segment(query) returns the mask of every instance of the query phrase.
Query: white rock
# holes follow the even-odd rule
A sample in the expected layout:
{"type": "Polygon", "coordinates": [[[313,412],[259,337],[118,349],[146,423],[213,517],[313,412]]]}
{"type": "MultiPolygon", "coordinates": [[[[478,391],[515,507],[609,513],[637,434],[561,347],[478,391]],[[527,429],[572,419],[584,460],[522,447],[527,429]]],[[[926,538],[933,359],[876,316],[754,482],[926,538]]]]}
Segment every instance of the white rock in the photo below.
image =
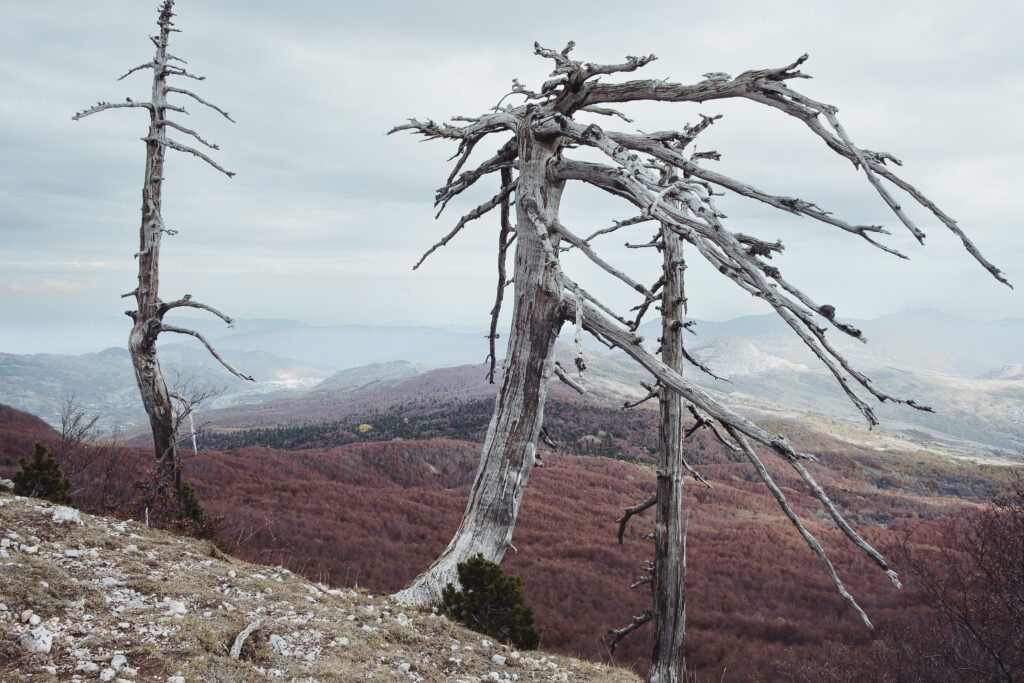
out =
{"type": "Polygon", "coordinates": [[[167,679],[166,683],[186,683],[185,678],[180,675],[174,675],[176,676],[171,676],[167,679]]]}
{"type": "Polygon", "coordinates": [[[184,615],[187,611],[186,605],[180,601],[172,601],[174,600],[168,602],[168,613],[173,615],[178,614],[184,615]]]}
{"type": "Polygon", "coordinates": [[[346,647],[350,645],[350,640],[346,637],[342,637],[337,640],[337,644],[342,647],[346,647]]]}
{"type": "Polygon", "coordinates": [[[271,648],[279,653],[284,651],[287,647],[286,641],[280,636],[276,634],[271,634],[268,639],[268,643],[271,648]]]}
{"type": "Polygon", "coordinates": [[[411,626],[411,621],[409,617],[404,613],[400,613],[395,617],[399,624],[406,627],[411,626]]]}
{"type": "Polygon", "coordinates": [[[411,664],[407,662],[401,662],[399,666],[399,669],[404,672],[408,673],[411,669],[411,664]]]}
{"type": "Polygon", "coordinates": [[[491,658],[492,662],[500,666],[504,666],[506,662],[506,657],[502,655],[498,654],[494,654],[491,658]]]}
{"type": "Polygon", "coordinates": [[[110,664],[111,668],[118,672],[127,664],[127,660],[125,656],[121,654],[118,654],[113,656],[110,664]]]}
{"type": "Polygon", "coordinates": [[[9,609],[7,605],[2,603],[0,603],[0,612],[5,612],[9,611],[9,609]]]}
{"type": "Polygon", "coordinates": [[[39,549],[38,545],[34,545],[30,546],[22,544],[20,547],[21,552],[28,554],[36,554],[39,549]]]}
{"type": "Polygon", "coordinates": [[[108,682],[113,680],[116,676],[116,672],[111,668],[106,668],[99,672],[99,678],[101,681],[108,682]]]}
{"type": "Polygon", "coordinates": [[[80,526],[84,525],[80,512],[76,509],[64,506],[58,506],[54,510],[52,520],[55,524],[61,524],[66,522],[70,522],[80,526]]]}
{"type": "Polygon", "coordinates": [[[10,491],[14,489],[14,482],[9,479],[0,479],[0,489],[10,491]]]}
{"type": "Polygon", "coordinates": [[[482,639],[481,641],[481,645],[486,648],[490,647],[493,645],[490,641],[486,639],[482,639]]]}
{"type": "Polygon", "coordinates": [[[124,550],[129,551],[137,551],[138,549],[137,545],[133,544],[129,544],[125,546],[124,550]]]}
{"type": "Polygon", "coordinates": [[[20,619],[22,623],[27,623],[33,614],[32,609],[26,609],[20,614],[20,619]]]}
{"type": "Polygon", "coordinates": [[[84,673],[89,675],[94,674],[100,670],[98,664],[91,662],[80,662],[76,668],[76,671],[81,671],[84,673]]]}
{"type": "Polygon", "coordinates": [[[39,626],[22,635],[19,639],[19,643],[23,649],[31,653],[49,653],[52,646],[52,635],[44,626],[39,626]]]}
{"type": "Polygon", "coordinates": [[[227,573],[228,577],[233,578],[235,578],[237,575],[235,571],[233,570],[229,570],[227,573]]]}
{"type": "Polygon", "coordinates": [[[111,588],[125,585],[123,581],[117,579],[112,577],[104,577],[99,580],[100,585],[105,588],[111,588]]]}
{"type": "Polygon", "coordinates": [[[42,621],[38,615],[32,614],[29,618],[28,622],[31,627],[39,626],[42,621]]]}
{"type": "Polygon", "coordinates": [[[43,669],[45,671],[49,674],[53,676],[55,676],[57,671],[56,667],[54,666],[44,666],[43,669]]]}
{"type": "Polygon", "coordinates": [[[68,549],[63,552],[65,557],[73,558],[77,558],[80,556],[80,552],[75,549],[68,549]]]}
{"type": "Polygon", "coordinates": [[[4,539],[0,539],[0,548],[5,548],[10,547],[11,543],[10,539],[6,538],[2,538],[4,539]]]}

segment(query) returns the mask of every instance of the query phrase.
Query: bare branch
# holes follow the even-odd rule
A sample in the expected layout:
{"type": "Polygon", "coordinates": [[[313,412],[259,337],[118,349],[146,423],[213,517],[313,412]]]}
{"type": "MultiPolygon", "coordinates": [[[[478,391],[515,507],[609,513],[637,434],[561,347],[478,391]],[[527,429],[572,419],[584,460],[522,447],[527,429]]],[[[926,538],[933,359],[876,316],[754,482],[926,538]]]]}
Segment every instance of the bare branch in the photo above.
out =
{"type": "Polygon", "coordinates": [[[478,206],[461,218],[453,229],[438,242],[428,249],[413,267],[414,271],[436,250],[444,246],[461,231],[467,223],[484,215],[503,202],[507,201],[508,195],[516,189],[518,181],[514,180],[501,188],[496,195],[486,202],[478,206]]]}
{"type": "Polygon", "coordinates": [[[440,216],[450,200],[471,186],[482,177],[491,173],[511,168],[517,153],[515,137],[505,143],[494,156],[483,162],[476,168],[463,173],[453,180],[449,179],[448,183],[435,192],[435,205],[438,209],[436,217],[440,216]]]}
{"type": "Polygon", "coordinates": [[[653,301],[657,298],[651,291],[602,259],[597,254],[586,242],[575,235],[560,223],[556,222],[552,227],[571,244],[579,249],[596,265],[626,284],[632,289],[644,295],[646,299],[653,301]]]}
{"type": "Polygon", "coordinates": [[[194,155],[206,162],[217,170],[229,177],[233,177],[236,173],[226,170],[209,157],[200,151],[188,146],[181,144],[169,139],[160,140],[156,138],[147,137],[142,140],[149,142],[155,142],[164,144],[172,149],[182,152],[194,155]]]}
{"type": "Polygon", "coordinates": [[[745,438],[729,425],[724,425],[730,435],[740,446],[743,452],[754,466],[760,478],[776,499],[780,507],[823,564],[835,587],[842,597],[846,599],[858,614],[867,627],[873,630],[873,626],[865,613],[846,589],[821,545],[813,535],[805,528],[764,466],[745,438]]]}
{"type": "Polygon", "coordinates": [[[612,116],[617,117],[626,122],[632,123],[634,121],[615,109],[595,106],[588,106],[580,109],[582,111],[607,116],[612,116]]]}
{"type": "MultiPolygon", "coordinates": [[[[514,237],[510,220],[510,208],[509,195],[505,195],[501,202],[500,209],[500,226],[497,271],[498,269],[497,288],[495,302],[490,313],[491,320],[488,338],[489,342],[489,357],[490,366],[488,374],[488,381],[493,384],[496,366],[496,341],[498,337],[497,327],[503,299],[506,282],[506,261],[507,251],[514,237]]],[[[501,186],[509,185],[512,181],[511,169],[506,168],[501,171],[501,186]]]]}
{"type": "Polygon", "coordinates": [[[247,638],[260,626],[262,620],[256,620],[244,628],[236,637],[230,650],[229,654],[230,658],[236,660],[240,657],[242,648],[247,638]]]}
{"type": "MultiPolygon", "coordinates": [[[[813,460],[813,456],[799,453],[780,435],[772,436],[758,426],[719,403],[696,385],[677,374],[643,348],[639,338],[619,329],[587,303],[583,302],[583,322],[585,329],[600,335],[625,352],[657,378],[661,384],[677,392],[725,426],[730,426],[787,458],[813,460]]],[[[572,319],[575,315],[575,306],[580,305],[571,292],[567,291],[562,294],[565,319],[572,319]]]]}
{"type": "Polygon", "coordinates": [[[255,382],[255,379],[251,376],[246,375],[233,368],[213,347],[199,332],[162,323],[160,326],[160,331],[165,331],[193,336],[199,340],[217,361],[235,376],[241,379],[255,382]]]}
{"type": "Polygon", "coordinates": [[[198,95],[188,90],[180,88],[167,86],[166,91],[169,92],[173,92],[183,94],[190,97],[196,101],[214,110],[219,113],[225,118],[234,123],[234,119],[224,110],[217,106],[207,101],[198,95]]]}
{"type": "Polygon", "coordinates": [[[634,618],[631,624],[621,629],[615,630],[609,630],[608,634],[614,636],[608,645],[610,652],[614,653],[618,643],[631,633],[652,620],[654,614],[649,610],[645,610],[642,614],[634,618]]]}
{"type": "Polygon", "coordinates": [[[557,361],[554,366],[553,372],[559,379],[581,395],[587,394],[587,390],[570,376],[557,361]]]}
{"type": "Polygon", "coordinates": [[[185,294],[181,299],[171,302],[161,304],[158,308],[157,317],[161,319],[169,311],[175,308],[184,307],[189,307],[208,311],[222,320],[230,327],[234,327],[234,320],[230,317],[216,309],[208,305],[195,301],[190,294],[185,294]]]}
{"type": "Polygon", "coordinates": [[[200,81],[206,80],[205,76],[193,74],[182,68],[174,66],[169,66],[165,65],[164,70],[167,75],[173,75],[182,76],[193,80],[200,81]]]}
{"type": "Polygon", "coordinates": [[[159,67],[155,62],[151,61],[134,67],[121,76],[117,80],[119,81],[124,79],[130,75],[141,70],[149,68],[150,69],[155,69],[159,67]]]}
{"type": "Polygon", "coordinates": [[[589,244],[592,240],[599,236],[613,232],[621,228],[641,223],[648,222],[652,220],[649,216],[641,215],[632,218],[614,222],[612,226],[598,230],[583,240],[584,242],[589,244]]]}
{"type": "Polygon", "coordinates": [[[631,517],[642,513],[657,503],[657,496],[655,495],[646,501],[637,505],[625,508],[625,515],[616,521],[619,525],[618,533],[617,537],[620,545],[622,544],[627,524],[631,517]]]}
{"type": "Polygon", "coordinates": [[[644,397],[636,401],[630,402],[628,401],[623,404],[622,409],[628,409],[636,407],[648,401],[659,397],[660,391],[657,384],[653,387],[642,383],[642,386],[649,391],[644,397]]]}
{"type": "Polygon", "coordinates": [[[113,103],[101,102],[88,109],[79,112],[72,116],[72,120],[79,120],[88,116],[108,109],[125,108],[143,108],[152,110],[152,105],[147,102],[134,102],[129,100],[123,103],[113,103]]]}
{"type": "Polygon", "coordinates": [[[193,137],[202,144],[212,149],[217,150],[221,149],[218,145],[209,142],[201,137],[194,131],[169,120],[164,120],[159,122],[159,123],[173,128],[192,136],[193,137]]]}
{"type": "Polygon", "coordinates": [[[825,492],[801,463],[789,460],[790,465],[794,468],[811,489],[815,496],[825,507],[832,518],[843,532],[863,553],[869,557],[883,570],[893,583],[896,588],[901,588],[901,583],[896,572],[892,570],[880,553],[869,544],[852,529],[845,518],[837,510],[825,492]]]}

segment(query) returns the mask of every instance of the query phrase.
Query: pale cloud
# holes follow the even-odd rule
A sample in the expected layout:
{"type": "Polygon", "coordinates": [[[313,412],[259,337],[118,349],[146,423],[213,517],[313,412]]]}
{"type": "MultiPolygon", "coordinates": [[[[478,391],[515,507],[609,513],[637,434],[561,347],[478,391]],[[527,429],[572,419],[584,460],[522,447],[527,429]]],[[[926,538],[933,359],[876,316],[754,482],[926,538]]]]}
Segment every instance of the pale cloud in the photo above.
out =
{"type": "MultiPolygon", "coordinates": [[[[484,112],[506,94],[514,76],[531,86],[545,81],[552,66],[532,55],[533,40],[557,49],[572,39],[581,60],[617,61],[627,54],[658,54],[642,75],[692,83],[708,71],[732,72],[787,64],[804,51],[812,56],[803,69],[816,77],[796,87],[838,107],[846,129],[859,144],[904,158],[906,176],[938,201],[1017,285],[1024,283],[1024,249],[1015,202],[1024,141],[1024,44],[1016,35],[1024,20],[1024,4],[981,0],[967,9],[960,1],[825,3],[744,0],[688,6],[657,0],[637,6],[635,20],[621,21],[622,3],[523,0],[515,16],[543,16],[543,21],[521,22],[478,3],[357,3],[178,0],[175,50],[208,79],[193,85],[198,93],[231,111],[235,125],[191,102],[187,124],[222,147],[214,156],[238,175],[230,181],[195,159],[174,154],[168,161],[164,213],[168,226],[181,232],[165,242],[161,270],[166,299],[188,292],[238,317],[308,317],[312,323],[411,321],[485,326],[493,292],[495,217],[477,220],[415,273],[410,267],[478,197],[468,197],[434,220],[433,189],[445,181],[454,147],[384,132],[409,117],[445,119],[484,112]]],[[[134,286],[145,124],[143,111],[112,111],[72,123],[69,116],[96,101],[146,97],[146,75],[115,78],[150,56],[155,7],[132,0],[26,2],[0,0],[0,75],[6,92],[0,107],[0,271],[8,278],[0,297],[0,319],[33,317],[45,302],[48,317],[121,315],[121,294],[134,286]]],[[[842,216],[893,226],[892,245],[912,251],[909,265],[805,220],[767,213],[749,202],[724,200],[732,228],[787,243],[782,269],[794,284],[858,316],[869,317],[912,306],[932,306],[985,318],[1024,315],[1022,297],[997,285],[964,254],[956,238],[924,217],[929,248],[921,249],[908,240],[863,178],[795,122],[747,103],[708,103],[686,107],[637,106],[637,128],[677,127],[704,114],[726,113],[700,144],[724,154],[717,168],[772,192],[803,196],[842,216]]],[[[761,304],[695,265],[690,288],[691,313],[712,319],[762,311],[761,304]]],[[[564,221],[582,234],[632,214],[627,207],[572,189],[566,193],[564,221]]],[[[613,240],[599,245],[601,253],[649,281],[650,262],[613,240]]],[[[571,266],[617,305],[632,305],[631,295],[584,265],[571,266]]]]}

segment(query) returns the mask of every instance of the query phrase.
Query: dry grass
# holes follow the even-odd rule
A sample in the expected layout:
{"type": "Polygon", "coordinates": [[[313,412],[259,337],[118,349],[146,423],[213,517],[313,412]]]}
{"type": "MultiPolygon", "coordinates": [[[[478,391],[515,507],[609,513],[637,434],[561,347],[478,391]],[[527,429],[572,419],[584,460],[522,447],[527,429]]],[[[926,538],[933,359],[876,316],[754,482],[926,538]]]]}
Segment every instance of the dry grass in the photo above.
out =
{"type": "Polygon", "coordinates": [[[85,526],[52,523],[53,505],[0,493],[0,538],[10,539],[0,563],[0,600],[8,609],[0,612],[0,681],[70,680],[75,673],[95,679],[97,672],[83,672],[82,667],[105,668],[115,654],[123,654],[130,668],[117,674],[139,681],[164,681],[179,674],[190,682],[291,680],[310,681],[475,681],[492,679],[531,681],[638,681],[631,672],[538,652],[515,652],[436,615],[397,606],[386,597],[316,585],[280,567],[258,566],[224,555],[207,542],[165,534],[139,524],[83,515],[85,526]],[[26,609],[39,616],[54,638],[50,654],[28,655],[16,642],[31,627],[20,618],[26,609]],[[237,635],[255,620],[261,623],[246,640],[238,660],[228,656],[237,635]],[[504,664],[493,661],[495,654],[505,658],[504,664]]]}

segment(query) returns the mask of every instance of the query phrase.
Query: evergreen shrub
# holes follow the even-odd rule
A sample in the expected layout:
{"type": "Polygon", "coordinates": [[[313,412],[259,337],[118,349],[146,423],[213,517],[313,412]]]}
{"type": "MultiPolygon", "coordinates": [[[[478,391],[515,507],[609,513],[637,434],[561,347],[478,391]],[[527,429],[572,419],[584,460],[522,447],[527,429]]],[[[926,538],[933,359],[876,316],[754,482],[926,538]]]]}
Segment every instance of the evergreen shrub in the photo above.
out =
{"type": "Polygon", "coordinates": [[[534,625],[534,608],[525,603],[520,578],[506,575],[498,564],[488,561],[479,554],[457,565],[457,571],[461,590],[449,583],[442,591],[442,607],[445,613],[459,623],[471,629],[522,649],[537,649],[541,635],[534,625]]]}
{"type": "Polygon", "coordinates": [[[74,506],[72,499],[68,494],[71,484],[70,479],[63,476],[59,464],[51,450],[36,440],[34,447],[34,453],[31,462],[23,457],[18,460],[21,469],[13,478],[15,495],[41,498],[60,505],[74,506]]]}

